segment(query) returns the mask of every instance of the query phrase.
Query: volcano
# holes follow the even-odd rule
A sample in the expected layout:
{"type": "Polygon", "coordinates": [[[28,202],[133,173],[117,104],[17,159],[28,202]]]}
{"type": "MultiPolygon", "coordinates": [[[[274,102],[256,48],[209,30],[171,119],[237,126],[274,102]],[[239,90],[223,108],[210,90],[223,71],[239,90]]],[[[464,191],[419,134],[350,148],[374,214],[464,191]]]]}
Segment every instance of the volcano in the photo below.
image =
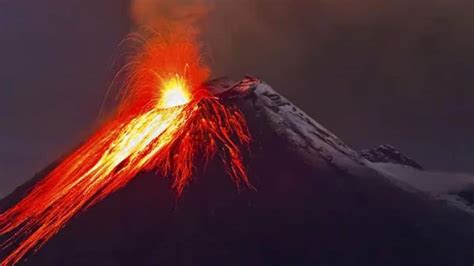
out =
{"type": "MultiPolygon", "coordinates": [[[[19,265],[288,265],[471,265],[474,261],[474,211],[467,202],[439,196],[413,183],[421,169],[409,165],[383,164],[365,159],[367,152],[357,152],[259,79],[248,77],[236,82],[224,77],[208,82],[206,87],[225,104],[237,106],[245,116],[252,139],[248,149],[242,150],[250,186],[236,188],[234,180],[228,178],[228,169],[215,158],[196,170],[189,186],[184,187],[178,198],[173,188],[173,180],[151,170],[141,171],[124,187],[78,215],[39,250],[29,253],[19,265]]],[[[16,204],[63,159],[59,159],[0,202],[1,212],[16,204]]],[[[0,252],[0,257],[7,256],[11,247],[0,252]]],[[[445,191],[444,196],[449,195],[452,191],[445,191]]]]}

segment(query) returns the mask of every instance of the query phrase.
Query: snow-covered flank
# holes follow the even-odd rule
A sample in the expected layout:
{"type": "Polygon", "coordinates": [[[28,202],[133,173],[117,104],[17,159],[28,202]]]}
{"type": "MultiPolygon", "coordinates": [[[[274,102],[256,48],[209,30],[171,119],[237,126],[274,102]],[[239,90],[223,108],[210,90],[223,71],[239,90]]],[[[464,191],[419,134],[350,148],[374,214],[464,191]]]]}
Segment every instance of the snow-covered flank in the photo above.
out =
{"type": "Polygon", "coordinates": [[[414,165],[410,166],[390,163],[374,163],[367,160],[348,146],[339,138],[314,120],[274,90],[267,84],[255,78],[248,77],[234,86],[233,90],[252,91],[258,97],[252,103],[253,107],[264,115],[269,121],[268,125],[272,126],[274,131],[284,139],[288,140],[292,149],[303,155],[305,159],[317,165],[324,162],[340,171],[348,172],[354,174],[365,172],[370,169],[378,172],[395,184],[406,190],[422,191],[467,211],[474,213],[474,202],[467,200],[466,196],[474,195],[474,176],[465,174],[437,173],[416,169],[414,165]]]}
{"type": "MultiPolygon", "coordinates": [[[[373,163],[348,146],[344,142],[274,90],[267,84],[255,78],[248,77],[237,83],[226,93],[251,94],[257,97],[248,97],[251,109],[260,113],[251,115],[264,116],[272,130],[281,138],[289,142],[288,147],[293,150],[313,166],[322,167],[328,166],[337,171],[348,173],[355,177],[369,176],[372,172],[404,190],[416,194],[428,194],[451,205],[474,214],[474,201],[469,202],[463,195],[474,195],[474,176],[460,174],[436,173],[425,171],[415,168],[417,164],[409,166],[400,164],[407,162],[402,160],[396,164],[392,163],[373,163]]],[[[401,159],[401,154],[394,159],[401,159]]]]}
{"type": "Polygon", "coordinates": [[[276,133],[285,139],[291,142],[289,146],[293,149],[303,154],[306,159],[314,163],[319,164],[323,161],[341,171],[348,172],[358,172],[366,170],[365,164],[366,160],[362,158],[359,154],[348,146],[340,139],[313,119],[285,98],[271,88],[271,86],[257,79],[248,77],[241,82],[244,84],[254,83],[254,92],[259,100],[253,102],[254,107],[262,112],[276,133]]]}
{"type": "Polygon", "coordinates": [[[461,208],[474,214],[474,202],[470,199],[468,195],[474,195],[474,175],[458,173],[436,172],[424,171],[408,166],[390,163],[369,163],[369,166],[388,177],[411,187],[425,192],[435,197],[446,201],[451,204],[461,208]]]}

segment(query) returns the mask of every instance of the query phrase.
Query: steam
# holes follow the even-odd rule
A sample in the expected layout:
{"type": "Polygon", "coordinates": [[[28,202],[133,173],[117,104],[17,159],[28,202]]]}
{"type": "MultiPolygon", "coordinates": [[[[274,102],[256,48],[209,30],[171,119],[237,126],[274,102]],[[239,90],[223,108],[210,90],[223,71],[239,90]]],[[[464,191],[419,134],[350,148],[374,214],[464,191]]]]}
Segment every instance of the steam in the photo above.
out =
{"type": "Polygon", "coordinates": [[[163,30],[173,30],[178,31],[182,30],[191,31],[194,33],[198,33],[198,24],[205,18],[209,11],[209,5],[200,0],[132,0],[130,11],[131,18],[136,27],[140,29],[150,29],[159,32],[163,30]]]}

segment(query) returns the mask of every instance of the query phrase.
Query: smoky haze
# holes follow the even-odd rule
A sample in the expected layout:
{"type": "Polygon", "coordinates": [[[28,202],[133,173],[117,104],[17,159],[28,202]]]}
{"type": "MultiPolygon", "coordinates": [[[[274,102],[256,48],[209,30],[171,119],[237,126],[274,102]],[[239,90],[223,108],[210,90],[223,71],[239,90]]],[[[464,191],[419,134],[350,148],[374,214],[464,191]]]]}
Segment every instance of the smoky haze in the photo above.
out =
{"type": "Polygon", "coordinates": [[[458,171],[474,171],[474,149],[472,116],[474,109],[474,2],[463,0],[446,1],[440,0],[396,0],[382,1],[372,0],[358,1],[348,0],[302,1],[241,0],[237,1],[219,1],[208,24],[209,32],[204,38],[215,74],[229,74],[238,77],[244,72],[261,77],[356,149],[387,143],[393,144],[428,168],[458,171]]]}
{"type": "Polygon", "coordinates": [[[202,22],[201,38],[205,59],[210,63],[214,76],[227,75],[237,79],[248,73],[263,79],[355,148],[364,148],[386,143],[393,144],[428,168],[444,170],[474,172],[474,148],[472,115],[474,111],[474,3],[470,0],[418,0],[357,1],[353,0],[283,0],[159,1],[159,7],[146,8],[158,2],[143,0],[139,1],[111,0],[98,1],[60,0],[35,1],[31,0],[0,1],[0,147],[0,195],[4,195],[73,147],[96,127],[97,114],[108,82],[114,74],[110,67],[113,51],[131,28],[130,10],[136,23],[146,24],[159,18],[193,19],[208,14],[202,22]]]}

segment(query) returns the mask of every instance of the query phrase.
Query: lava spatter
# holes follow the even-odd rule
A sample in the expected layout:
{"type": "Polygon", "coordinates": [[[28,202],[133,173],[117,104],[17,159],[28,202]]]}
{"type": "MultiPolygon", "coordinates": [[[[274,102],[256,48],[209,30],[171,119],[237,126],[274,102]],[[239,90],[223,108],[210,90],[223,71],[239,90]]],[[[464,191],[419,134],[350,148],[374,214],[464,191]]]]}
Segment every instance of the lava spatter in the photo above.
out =
{"type": "Polygon", "coordinates": [[[223,160],[229,174],[237,185],[243,184],[250,186],[239,147],[250,142],[250,137],[244,117],[238,109],[223,104],[222,100],[209,93],[202,85],[209,75],[209,69],[202,64],[199,57],[199,49],[193,41],[181,36],[176,38],[172,37],[166,40],[155,38],[146,42],[141,53],[134,58],[121,103],[115,115],[108,121],[80,147],[66,158],[42,180],[18,203],[0,215],[0,235],[9,236],[3,247],[13,251],[0,263],[3,266],[16,264],[29,252],[42,246],[67,224],[79,211],[84,210],[126,185],[142,170],[156,170],[164,176],[173,177],[173,187],[179,196],[188,184],[196,168],[197,156],[204,156],[206,161],[217,155],[223,160]]]}

